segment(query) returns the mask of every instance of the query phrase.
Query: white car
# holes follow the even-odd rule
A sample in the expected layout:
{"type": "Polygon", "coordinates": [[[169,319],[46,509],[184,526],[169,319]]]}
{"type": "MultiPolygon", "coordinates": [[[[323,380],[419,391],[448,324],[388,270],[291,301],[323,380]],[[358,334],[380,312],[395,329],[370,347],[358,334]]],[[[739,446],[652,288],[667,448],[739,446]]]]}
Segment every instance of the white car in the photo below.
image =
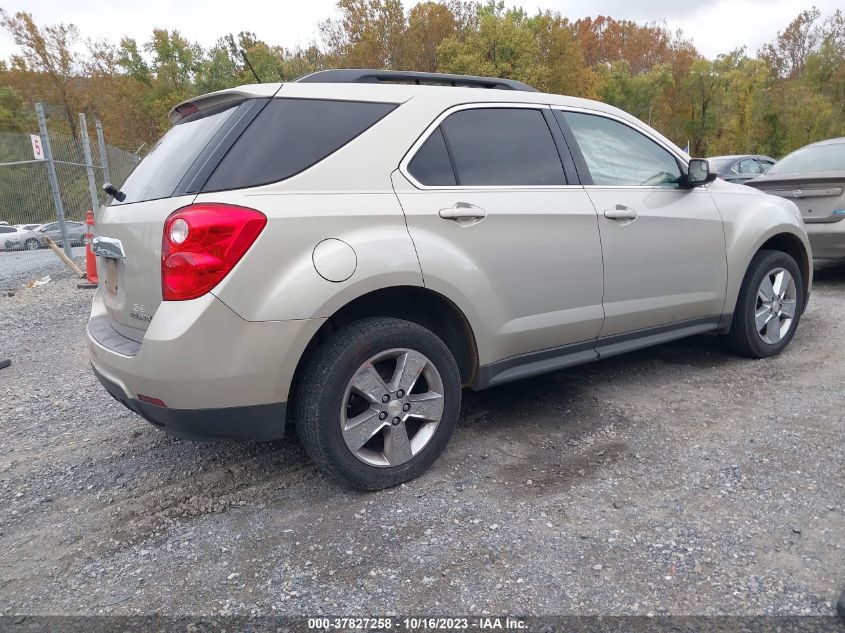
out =
{"type": "Polygon", "coordinates": [[[5,250],[9,251],[16,250],[38,250],[44,246],[43,242],[36,231],[43,225],[37,224],[21,224],[12,226],[0,226],[0,247],[5,250]]]}
{"type": "Polygon", "coordinates": [[[717,179],[704,159],[694,159],[635,117],[599,102],[543,93],[508,79],[370,70],[337,70],[315,73],[292,83],[252,85],[196,97],[173,108],[171,129],[118,189],[108,183],[109,201],[99,210],[92,248],[100,281],[86,333],[92,368],[111,395],[159,427],[181,435],[276,439],[290,421],[307,452],[326,472],[360,489],[376,489],[400,484],[422,473],[441,454],[459,418],[462,386],[478,390],[703,332],[721,333],[732,350],[756,359],[783,352],[796,330],[812,285],[811,250],[798,208],[791,201],[717,179]]]}

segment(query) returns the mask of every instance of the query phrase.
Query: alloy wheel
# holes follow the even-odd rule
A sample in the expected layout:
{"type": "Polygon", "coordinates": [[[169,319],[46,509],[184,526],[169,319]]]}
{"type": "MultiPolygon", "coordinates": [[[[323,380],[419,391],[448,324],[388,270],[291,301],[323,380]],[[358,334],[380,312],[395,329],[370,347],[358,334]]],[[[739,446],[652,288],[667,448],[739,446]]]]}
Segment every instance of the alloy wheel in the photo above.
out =
{"type": "Polygon", "coordinates": [[[434,364],[422,353],[406,348],[396,348],[379,353],[362,364],[349,381],[345,391],[340,413],[341,432],[346,445],[356,458],[369,465],[380,467],[395,467],[407,462],[425,448],[432,438],[442,418],[444,409],[444,390],[441,376],[434,364]]]}
{"type": "Polygon", "coordinates": [[[795,281],[791,273],[783,268],[776,268],[764,276],[758,290],[755,311],[755,327],[759,336],[766,344],[778,344],[788,333],[795,317],[797,302],[795,281]]]}

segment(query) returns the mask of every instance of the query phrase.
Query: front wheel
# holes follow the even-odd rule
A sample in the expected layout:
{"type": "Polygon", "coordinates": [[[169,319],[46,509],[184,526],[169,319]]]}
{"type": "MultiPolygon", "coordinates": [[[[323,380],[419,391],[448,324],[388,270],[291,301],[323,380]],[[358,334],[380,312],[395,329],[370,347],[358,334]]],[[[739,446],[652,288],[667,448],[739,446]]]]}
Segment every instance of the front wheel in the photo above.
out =
{"type": "Polygon", "coordinates": [[[774,356],[784,350],[794,335],[804,308],[804,295],[803,282],[798,265],[793,258],[784,252],[763,250],[757,253],[750,263],[741,287],[730,330],[724,338],[729,347],[739,354],[754,358],[764,358],[774,356]]]}
{"type": "Polygon", "coordinates": [[[31,239],[26,240],[25,245],[26,250],[38,250],[41,246],[40,241],[34,238],[29,238],[31,239]]]}
{"type": "Polygon", "coordinates": [[[298,382],[294,410],[297,433],[306,452],[324,471],[358,489],[375,490],[397,485],[421,475],[443,451],[457,423],[461,397],[460,376],[454,359],[444,342],[428,329],[404,320],[380,317],[363,319],[345,326],[319,347],[310,359],[298,382]]]}

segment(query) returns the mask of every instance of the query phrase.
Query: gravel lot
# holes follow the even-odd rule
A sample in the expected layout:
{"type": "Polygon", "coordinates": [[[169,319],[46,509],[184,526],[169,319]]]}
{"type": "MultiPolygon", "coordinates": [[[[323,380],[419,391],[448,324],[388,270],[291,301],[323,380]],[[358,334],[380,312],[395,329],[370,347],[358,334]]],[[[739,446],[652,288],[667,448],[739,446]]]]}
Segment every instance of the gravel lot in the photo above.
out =
{"type": "MultiPolygon", "coordinates": [[[[33,251],[0,251],[0,290],[16,288],[23,285],[27,282],[48,275],[56,275],[67,269],[65,265],[51,249],[41,249],[33,251]]],[[[71,251],[75,262],[84,269],[85,247],[72,247],[71,251]]]]}
{"type": "Polygon", "coordinates": [[[814,295],[791,347],[779,358],[754,362],[723,354],[714,337],[703,336],[480,393],[466,393],[461,421],[446,453],[424,477],[396,489],[368,494],[349,491],[321,476],[290,436],[278,443],[190,443],[172,439],[110,399],[88,370],[81,336],[91,296],[66,274],[46,285],[0,299],[0,357],[11,356],[14,365],[0,372],[0,602],[5,614],[310,614],[437,613],[604,614],[831,614],[845,578],[845,265],[818,267],[814,295]]]}

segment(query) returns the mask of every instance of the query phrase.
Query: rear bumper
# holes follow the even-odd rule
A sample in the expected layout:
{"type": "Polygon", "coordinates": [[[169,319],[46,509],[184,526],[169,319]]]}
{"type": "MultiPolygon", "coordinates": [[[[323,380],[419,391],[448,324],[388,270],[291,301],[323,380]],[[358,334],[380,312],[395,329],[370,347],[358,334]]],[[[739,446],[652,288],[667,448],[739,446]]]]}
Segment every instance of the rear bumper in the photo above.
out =
{"type": "Polygon", "coordinates": [[[212,409],[174,409],[158,406],[129,397],[120,386],[106,378],[92,366],[93,372],[109,394],[128,408],[143,417],[151,423],[177,436],[186,437],[253,440],[266,441],[281,439],[284,433],[284,423],[286,412],[286,403],[281,403],[212,409]]]}
{"type": "Polygon", "coordinates": [[[212,437],[236,437],[258,439],[274,439],[282,436],[289,391],[297,365],[308,343],[324,321],[320,319],[256,322],[245,321],[211,294],[192,301],[162,302],[140,341],[135,341],[114,330],[109,323],[100,288],[95,295],[86,335],[90,362],[97,376],[112,396],[153,423],[179,434],[212,437]],[[165,406],[150,405],[148,398],[162,401],[165,406]]]}
{"type": "Polygon", "coordinates": [[[813,259],[837,259],[845,257],[845,220],[833,223],[806,223],[805,226],[812,250],[813,259]]]}

